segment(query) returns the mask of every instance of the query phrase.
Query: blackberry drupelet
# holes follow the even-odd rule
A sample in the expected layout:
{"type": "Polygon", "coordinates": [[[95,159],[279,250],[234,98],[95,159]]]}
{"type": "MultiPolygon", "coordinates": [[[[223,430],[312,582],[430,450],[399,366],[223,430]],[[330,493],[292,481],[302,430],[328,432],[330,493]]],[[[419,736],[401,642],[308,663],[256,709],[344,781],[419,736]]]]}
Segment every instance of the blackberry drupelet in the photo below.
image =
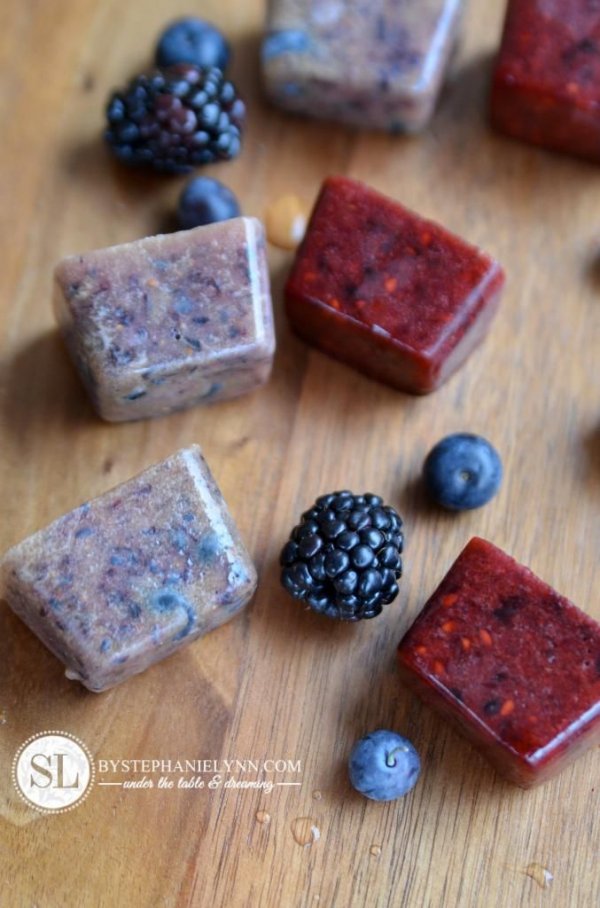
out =
{"type": "Polygon", "coordinates": [[[231,82],[226,81],[218,68],[200,68],[190,64],[181,64],[135,77],[124,90],[113,94],[107,106],[108,129],[105,134],[107,142],[120,161],[135,166],[147,166],[166,173],[188,173],[193,167],[236,157],[241,148],[241,132],[245,116],[245,105],[231,82]]]}
{"type": "Polygon", "coordinates": [[[398,594],[398,580],[402,574],[401,554],[403,547],[402,519],[392,507],[384,505],[381,497],[368,493],[357,496],[346,490],[322,496],[302,516],[300,524],[293,529],[290,539],[282,550],[280,561],[282,566],[281,581],[284,587],[294,598],[304,601],[314,610],[329,617],[347,621],[376,617],[398,594]]]}

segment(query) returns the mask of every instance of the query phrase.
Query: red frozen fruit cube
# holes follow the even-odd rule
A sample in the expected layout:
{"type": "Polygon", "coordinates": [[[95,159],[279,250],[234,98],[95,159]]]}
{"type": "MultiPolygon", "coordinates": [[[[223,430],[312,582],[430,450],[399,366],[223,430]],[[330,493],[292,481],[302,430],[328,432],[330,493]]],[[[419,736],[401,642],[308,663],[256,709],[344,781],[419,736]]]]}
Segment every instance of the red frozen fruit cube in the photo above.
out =
{"type": "Polygon", "coordinates": [[[491,100],[492,123],[501,131],[511,136],[534,144],[600,161],[600,5],[596,2],[583,2],[579,0],[509,0],[502,42],[494,73],[491,100]]]}
{"type": "Polygon", "coordinates": [[[477,537],[466,546],[401,642],[398,650],[400,671],[404,682],[468,737],[506,778],[525,788],[548,779],[600,739],[600,625],[501,550],[477,537]]]}
{"type": "Polygon", "coordinates": [[[292,327],[303,339],[374,378],[406,391],[423,394],[434,390],[458,368],[484,336],[494,314],[505,279],[502,268],[487,255],[435,223],[425,219],[361,183],[342,177],[329,177],[324,183],[286,285],[286,309],[292,327]]]}

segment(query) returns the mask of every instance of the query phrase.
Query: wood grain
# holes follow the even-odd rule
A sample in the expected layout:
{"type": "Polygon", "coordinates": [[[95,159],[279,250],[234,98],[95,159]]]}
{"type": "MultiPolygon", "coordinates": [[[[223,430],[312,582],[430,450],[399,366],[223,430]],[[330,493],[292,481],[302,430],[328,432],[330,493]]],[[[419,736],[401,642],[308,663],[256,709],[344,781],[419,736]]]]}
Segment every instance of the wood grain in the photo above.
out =
{"type": "Polygon", "coordinates": [[[293,119],[268,108],[260,98],[256,59],[263,8],[259,0],[207,0],[200,6],[156,0],[124,4],[111,0],[7,0],[0,25],[3,130],[0,211],[3,258],[0,279],[2,339],[1,426],[2,550],[60,514],[190,442],[200,442],[261,572],[259,592],[247,613],[193,646],[112,692],[96,697],[64,679],[60,665],[3,605],[0,613],[1,908],[184,906],[343,908],[347,906],[549,906],[583,908],[600,904],[598,779],[600,753],[597,748],[542,788],[525,793],[502,782],[473,750],[401,689],[394,666],[394,650],[404,630],[467,540],[478,533],[508,550],[599,620],[600,473],[598,212],[600,208],[600,170],[590,165],[528,148],[492,134],[485,119],[491,55],[498,40],[503,11],[502,0],[470,5],[453,75],[429,132],[416,139],[389,138],[293,119]],[[309,349],[291,335],[281,311],[281,290],[290,255],[270,250],[279,347],[272,382],[261,391],[240,400],[136,425],[107,425],[95,418],[55,333],[50,308],[51,268],[62,255],[156,233],[167,220],[183,181],[130,174],[113,165],[99,139],[105,95],[144,65],[164,21],[194,10],[223,26],[235,48],[234,76],[249,100],[250,122],[243,154],[236,162],[213,169],[241,198],[245,212],[261,216],[269,202],[292,191],[310,202],[325,175],[338,172],[361,178],[485,247],[503,262],[510,278],[503,305],[489,338],[446,387],[420,400],[394,392],[309,349]],[[277,552],[298,515],[318,493],[339,487],[378,491],[401,510],[407,525],[406,573],[400,598],[381,618],[358,627],[335,626],[297,608],[278,587],[277,552]],[[97,787],[81,807],[58,817],[39,817],[20,803],[9,780],[12,756],[25,737],[51,727],[80,735],[97,758],[281,758],[302,761],[302,786],[276,788],[271,794],[249,791],[129,791],[97,787]],[[507,477],[499,497],[479,512],[449,517],[427,506],[418,481],[423,455],[440,436],[455,429],[481,432],[498,445],[507,477]],[[408,799],[388,806],[368,802],[351,793],[343,767],[352,743],[367,729],[393,727],[411,736],[424,758],[423,780],[408,799]],[[303,848],[293,839],[292,824],[309,817],[321,838],[303,848]],[[555,878],[545,890],[524,871],[535,861],[555,878]]]}

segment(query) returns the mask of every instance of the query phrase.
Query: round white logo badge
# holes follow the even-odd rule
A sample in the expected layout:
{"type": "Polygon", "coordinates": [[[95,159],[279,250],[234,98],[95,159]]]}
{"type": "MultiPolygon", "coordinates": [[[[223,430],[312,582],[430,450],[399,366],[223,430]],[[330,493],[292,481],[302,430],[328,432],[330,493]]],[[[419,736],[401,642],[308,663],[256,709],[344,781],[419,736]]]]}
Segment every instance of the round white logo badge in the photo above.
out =
{"type": "Polygon", "coordinates": [[[93,758],[83,742],[69,733],[57,731],[46,731],[33,736],[25,741],[18,750],[13,761],[12,774],[15,787],[22,798],[32,807],[44,813],[58,813],[72,809],[85,799],[93,786],[95,775],[93,758]]]}

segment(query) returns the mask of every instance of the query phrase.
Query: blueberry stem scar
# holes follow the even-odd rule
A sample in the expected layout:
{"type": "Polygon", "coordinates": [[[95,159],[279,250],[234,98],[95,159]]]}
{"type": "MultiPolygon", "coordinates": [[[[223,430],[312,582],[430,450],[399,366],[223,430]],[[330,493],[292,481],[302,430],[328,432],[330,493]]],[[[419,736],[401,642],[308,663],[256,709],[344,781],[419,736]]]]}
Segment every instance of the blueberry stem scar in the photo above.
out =
{"type": "Polygon", "coordinates": [[[407,749],[403,747],[399,746],[386,753],[386,765],[389,767],[394,767],[397,765],[397,761],[394,755],[407,749]]]}

